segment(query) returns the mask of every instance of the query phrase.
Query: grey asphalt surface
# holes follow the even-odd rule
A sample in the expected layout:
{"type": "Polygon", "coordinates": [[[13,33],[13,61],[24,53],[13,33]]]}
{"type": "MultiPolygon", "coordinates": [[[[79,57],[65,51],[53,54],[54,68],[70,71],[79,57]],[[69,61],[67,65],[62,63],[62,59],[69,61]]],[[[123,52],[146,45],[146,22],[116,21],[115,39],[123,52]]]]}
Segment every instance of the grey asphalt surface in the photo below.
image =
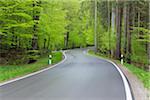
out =
{"type": "Polygon", "coordinates": [[[98,58],[86,55],[82,52],[85,50],[77,49],[75,50],[71,50],[67,52],[66,51],[67,60],[63,63],[51,69],[41,73],[28,78],[23,79],[0,87],[0,100],[125,100],[125,91],[123,82],[121,77],[119,73],[115,67],[110,63],[102,59],[98,59],[98,58]]]}

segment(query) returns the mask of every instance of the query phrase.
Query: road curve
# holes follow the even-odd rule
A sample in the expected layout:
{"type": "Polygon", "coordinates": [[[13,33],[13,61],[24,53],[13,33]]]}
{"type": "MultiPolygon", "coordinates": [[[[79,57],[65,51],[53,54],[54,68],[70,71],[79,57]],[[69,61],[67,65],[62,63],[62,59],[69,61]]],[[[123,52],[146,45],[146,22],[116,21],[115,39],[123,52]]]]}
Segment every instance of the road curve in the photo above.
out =
{"type": "Polygon", "coordinates": [[[121,76],[117,69],[114,66],[114,65],[109,62],[102,59],[98,59],[98,58],[86,55],[82,52],[85,50],[77,49],[75,50],[71,50],[67,52],[66,51],[67,60],[61,64],[51,69],[30,77],[14,82],[4,85],[0,87],[0,100],[126,100],[126,95],[123,81],[121,76]]]}

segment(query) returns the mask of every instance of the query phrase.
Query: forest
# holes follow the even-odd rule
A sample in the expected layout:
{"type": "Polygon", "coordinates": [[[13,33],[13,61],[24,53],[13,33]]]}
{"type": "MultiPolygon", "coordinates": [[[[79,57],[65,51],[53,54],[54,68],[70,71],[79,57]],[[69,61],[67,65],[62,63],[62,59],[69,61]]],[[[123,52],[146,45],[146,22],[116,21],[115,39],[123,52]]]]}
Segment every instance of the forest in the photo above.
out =
{"type": "Polygon", "coordinates": [[[56,50],[72,48],[81,46],[84,47],[88,45],[93,45],[93,30],[91,25],[89,24],[91,23],[89,14],[89,10],[88,6],[90,6],[85,3],[87,2],[82,2],[82,3],[76,0],[72,1],[73,0],[63,0],[65,1],[57,0],[1,0],[0,3],[0,49],[1,47],[0,53],[1,55],[0,60],[1,64],[15,64],[28,63],[49,52],[56,50]],[[15,56],[12,55],[17,55],[15,56]]]}
{"type": "Polygon", "coordinates": [[[150,14],[149,7],[150,3],[149,0],[136,0],[132,1],[124,0],[0,0],[0,65],[13,65],[28,64],[36,62],[39,58],[53,51],[63,50],[77,48],[82,48],[90,46],[95,46],[95,53],[101,54],[114,59],[120,60],[122,54],[126,63],[136,65],[137,67],[146,71],[149,71],[150,47],[150,24],[149,19],[150,14]]]}
{"type": "Polygon", "coordinates": [[[150,33],[149,26],[149,1],[140,0],[128,1],[121,1],[117,0],[119,1],[109,1],[97,2],[96,4],[97,6],[96,11],[97,9],[96,22],[96,29],[97,39],[96,41],[97,45],[96,47],[98,52],[100,52],[105,54],[116,59],[120,59],[121,58],[121,54],[123,55],[126,62],[130,64],[131,63],[136,65],[143,69],[148,70],[149,70],[149,63],[148,59],[150,58],[150,36],[149,31],[150,33]],[[104,9],[106,10],[101,10],[104,9]]]}

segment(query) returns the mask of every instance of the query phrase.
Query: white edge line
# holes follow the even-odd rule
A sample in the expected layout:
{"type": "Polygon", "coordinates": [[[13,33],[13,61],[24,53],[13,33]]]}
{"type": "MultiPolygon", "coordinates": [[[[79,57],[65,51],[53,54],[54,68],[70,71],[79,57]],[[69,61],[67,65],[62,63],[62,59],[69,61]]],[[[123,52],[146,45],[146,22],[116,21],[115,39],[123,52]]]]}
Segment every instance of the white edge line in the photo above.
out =
{"type": "Polygon", "coordinates": [[[124,85],[126,96],[126,100],[133,100],[132,94],[130,88],[129,84],[125,76],[121,70],[115,63],[110,60],[102,58],[101,57],[88,54],[88,49],[86,54],[91,56],[96,57],[100,59],[102,59],[112,64],[113,64],[120,74],[122,78],[124,85]]]}
{"type": "Polygon", "coordinates": [[[35,75],[43,72],[55,67],[61,64],[66,61],[67,57],[65,53],[66,52],[68,51],[61,51],[63,54],[64,55],[64,59],[58,63],[51,66],[47,68],[40,70],[36,72],[34,72],[30,74],[28,74],[24,76],[10,80],[2,83],[0,83],[0,87],[13,82],[27,78],[35,75]]]}

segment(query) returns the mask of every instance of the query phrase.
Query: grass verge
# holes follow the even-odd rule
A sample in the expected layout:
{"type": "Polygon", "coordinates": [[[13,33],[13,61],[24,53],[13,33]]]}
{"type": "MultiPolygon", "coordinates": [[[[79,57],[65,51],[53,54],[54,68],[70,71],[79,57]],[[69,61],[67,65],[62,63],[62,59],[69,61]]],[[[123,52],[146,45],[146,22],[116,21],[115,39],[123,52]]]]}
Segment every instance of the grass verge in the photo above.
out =
{"type": "MultiPolygon", "coordinates": [[[[48,67],[48,56],[44,56],[40,58],[37,60],[37,62],[31,64],[19,65],[0,65],[0,82],[2,82],[18,77],[29,74],[30,73],[38,71],[44,68],[48,67]]],[[[62,52],[56,52],[52,53],[52,64],[56,64],[57,63],[63,59],[63,55],[62,52]]]]}
{"type": "MultiPolygon", "coordinates": [[[[136,75],[139,80],[141,80],[145,88],[150,89],[150,73],[142,69],[141,69],[134,65],[126,63],[124,63],[124,66],[130,70],[134,75],[136,75]]],[[[113,60],[111,59],[105,55],[97,53],[96,55],[94,52],[95,51],[89,50],[88,53],[92,55],[97,56],[108,59],[113,60]]],[[[120,63],[120,61],[116,60],[117,63],[120,63]]]]}

